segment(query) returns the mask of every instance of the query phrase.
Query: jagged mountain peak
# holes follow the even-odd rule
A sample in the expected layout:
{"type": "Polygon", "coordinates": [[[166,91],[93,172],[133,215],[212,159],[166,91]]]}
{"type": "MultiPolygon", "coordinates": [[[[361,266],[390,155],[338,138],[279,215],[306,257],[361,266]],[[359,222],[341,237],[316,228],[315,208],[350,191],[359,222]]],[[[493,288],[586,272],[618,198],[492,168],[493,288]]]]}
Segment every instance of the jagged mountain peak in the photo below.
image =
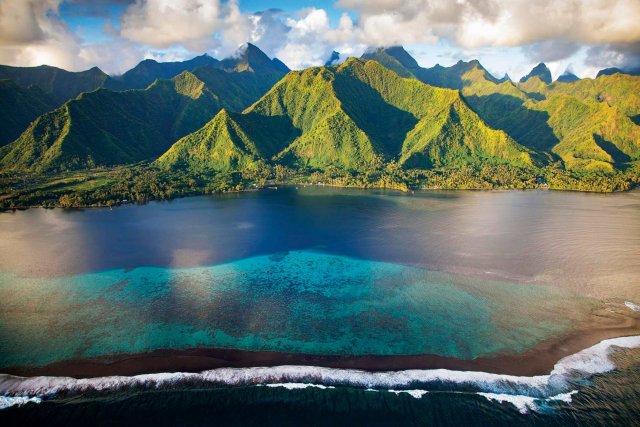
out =
{"type": "Polygon", "coordinates": [[[574,73],[567,69],[564,73],[557,78],[558,83],[559,82],[568,83],[574,82],[579,80],[581,79],[574,74],[574,73]]]}
{"type": "Polygon", "coordinates": [[[523,83],[530,79],[534,77],[538,77],[543,83],[551,84],[552,80],[552,76],[550,71],[548,67],[544,63],[540,63],[534,67],[529,74],[521,78],[520,83],[523,83]]]}
{"type": "Polygon", "coordinates": [[[239,48],[233,56],[226,58],[220,62],[220,67],[228,71],[251,71],[278,72],[289,71],[288,67],[279,60],[275,61],[270,58],[258,47],[251,43],[246,43],[239,48]]]}
{"type": "Polygon", "coordinates": [[[512,80],[508,73],[505,73],[503,77],[499,79],[498,78],[498,83],[511,82],[512,82],[512,80]]]}
{"type": "Polygon", "coordinates": [[[640,68],[630,69],[623,69],[615,67],[610,67],[612,68],[607,68],[599,71],[597,74],[596,78],[604,75],[625,74],[636,76],[640,76],[640,68]]]}
{"type": "Polygon", "coordinates": [[[411,71],[411,70],[420,68],[420,67],[416,60],[405,50],[403,46],[397,45],[398,46],[382,47],[372,48],[368,50],[362,56],[363,59],[376,59],[381,55],[386,55],[396,60],[401,65],[411,71]]]}
{"type": "Polygon", "coordinates": [[[340,60],[340,53],[334,50],[331,54],[327,61],[326,61],[324,65],[327,66],[329,66],[337,64],[340,60]]]}

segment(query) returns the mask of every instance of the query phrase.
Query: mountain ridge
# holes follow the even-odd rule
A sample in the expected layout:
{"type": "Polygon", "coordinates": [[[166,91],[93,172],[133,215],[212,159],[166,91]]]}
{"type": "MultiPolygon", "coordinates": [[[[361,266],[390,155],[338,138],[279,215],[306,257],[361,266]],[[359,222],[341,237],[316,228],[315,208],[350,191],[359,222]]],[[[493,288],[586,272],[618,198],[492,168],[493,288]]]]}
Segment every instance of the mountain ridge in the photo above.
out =
{"type": "MultiPolygon", "coordinates": [[[[344,169],[362,172],[390,162],[406,169],[427,169],[489,164],[505,164],[528,168],[559,163],[567,170],[608,173],[623,170],[640,159],[640,78],[624,74],[603,75],[595,79],[578,79],[573,75],[550,82],[550,70],[541,62],[518,84],[506,76],[498,80],[477,61],[460,61],[449,67],[423,68],[402,46],[370,49],[360,59],[350,58],[342,63],[291,72],[278,58],[270,58],[256,46],[248,43],[234,56],[221,61],[204,55],[182,62],[168,63],[163,72],[170,74],[182,67],[192,67],[169,79],[155,79],[143,88],[123,91],[100,88],[84,92],[59,107],[37,100],[39,90],[32,88],[34,109],[22,108],[13,129],[28,126],[16,140],[0,149],[0,171],[30,170],[44,172],[150,161],[158,157],[157,164],[167,168],[188,168],[230,171],[267,163],[312,170],[344,169]]],[[[153,68],[162,63],[149,60],[140,63],[153,68]]],[[[93,68],[92,77],[105,74],[93,68]]],[[[23,91],[14,85],[6,90],[23,91]]]]}
{"type": "MultiPolygon", "coordinates": [[[[400,70],[402,74],[409,75],[426,83],[460,90],[463,97],[488,126],[503,130],[519,143],[536,151],[550,163],[561,159],[568,168],[609,172],[617,168],[624,168],[624,162],[614,162],[610,155],[610,162],[604,162],[599,149],[583,150],[577,134],[582,129],[581,137],[586,141],[593,141],[594,137],[586,132],[583,123],[600,123],[602,112],[589,107],[591,101],[618,107],[636,126],[640,120],[640,78],[619,74],[591,79],[583,79],[568,83],[556,82],[549,84],[550,74],[544,64],[540,64],[532,70],[533,74],[520,83],[496,80],[478,61],[459,62],[450,67],[436,66],[428,69],[414,66],[415,62],[410,62],[412,69],[400,70]],[[576,99],[571,105],[577,111],[587,111],[594,116],[587,117],[564,108],[565,114],[575,119],[567,121],[549,120],[554,113],[554,102],[543,102],[548,98],[563,94],[568,95],[576,99]],[[584,161],[576,162],[576,156],[587,156],[584,161]],[[546,74],[545,82],[540,78],[539,73],[546,74]],[[563,141],[569,134],[571,139],[563,141]],[[567,126],[575,130],[569,132],[567,126]],[[593,156],[591,164],[588,157],[593,156]]],[[[635,162],[638,158],[636,134],[634,128],[625,124],[619,128],[619,138],[610,144],[605,144],[610,151],[623,153],[616,158],[635,162]]],[[[376,49],[377,56],[388,62],[397,50],[376,49]]],[[[402,66],[401,61],[390,61],[394,68],[402,66]]],[[[614,126],[612,121],[608,126],[614,126]]]]}
{"type": "Polygon", "coordinates": [[[504,158],[523,165],[532,164],[530,153],[501,132],[485,127],[454,90],[431,87],[413,79],[402,78],[375,61],[351,58],[339,66],[310,68],[299,72],[291,72],[258,101],[240,115],[221,112],[202,130],[177,142],[157,163],[164,167],[184,167],[190,157],[197,167],[222,165],[228,167],[219,156],[222,152],[232,153],[236,163],[251,163],[257,160],[272,161],[294,167],[324,168],[335,167],[362,171],[382,161],[396,161],[402,164],[425,167],[472,163],[481,159],[499,163],[504,158]],[[384,117],[382,125],[367,119],[367,114],[373,109],[384,117]],[[206,135],[207,146],[198,145],[199,137],[206,135]],[[223,131],[218,138],[214,130],[223,131]],[[262,152],[259,147],[271,147],[262,152]],[[448,137],[442,137],[444,128],[448,137]],[[248,146],[257,148],[246,151],[248,146]],[[234,145],[233,141],[244,141],[234,145]]]}

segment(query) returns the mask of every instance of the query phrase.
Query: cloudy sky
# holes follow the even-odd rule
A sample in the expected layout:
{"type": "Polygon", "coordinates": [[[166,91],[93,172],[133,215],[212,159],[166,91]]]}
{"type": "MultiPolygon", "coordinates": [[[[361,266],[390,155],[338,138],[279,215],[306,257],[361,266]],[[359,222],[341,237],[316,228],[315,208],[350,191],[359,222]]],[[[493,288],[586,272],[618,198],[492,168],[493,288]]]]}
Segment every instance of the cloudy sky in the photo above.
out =
{"type": "Polygon", "coordinates": [[[271,56],[277,56],[293,69],[323,64],[334,49],[341,52],[343,57],[361,54],[367,47],[403,44],[422,66],[450,65],[460,60],[479,59],[494,75],[501,76],[507,71],[512,78],[519,78],[539,62],[547,62],[555,78],[568,68],[582,77],[593,77],[599,69],[612,66],[625,67],[640,67],[640,0],[315,0],[0,0],[0,63],[23,66],[46,64],[73,70],[87,69],[95,65],[112,74],[122,73],[143,59],[182,60],[206,52],[216,57],[223,57],[234,53],[244,42],[253,42],[271,56]]]}

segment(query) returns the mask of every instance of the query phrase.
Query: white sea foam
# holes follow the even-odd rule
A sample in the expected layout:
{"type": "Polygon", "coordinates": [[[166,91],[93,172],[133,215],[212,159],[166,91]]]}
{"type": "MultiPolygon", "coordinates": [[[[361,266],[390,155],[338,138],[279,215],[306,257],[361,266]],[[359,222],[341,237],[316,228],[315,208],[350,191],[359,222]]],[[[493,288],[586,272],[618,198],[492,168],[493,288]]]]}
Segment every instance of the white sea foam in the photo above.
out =
{"type": "Polygon", "coordinates": [[[547,398],[539,398],[522,395],[515,395],[491,393],[480,392],[476,394],[484,397],[490,401],[495,401],[499,403],[503,403],[508,402],[517,408],[520,413],[526,414],[532,411],[538,412],[547,402],[561,401],[567,403],[572,403],[572,396],[579,392],[575,390],[572,391],[567,393],[563,393],[547,398]]]}
{"type": "Polygon", "coordinates": [[[629,301],[625,301],[625,305],[630,309],[637,312],[640,312],[640,305],[634,303],[629,301]]]}
{"type": "Polygon", "coordinates": [[[325,386],[321,384],[299,383],[275,383],[273,384],[266,384],[267,387],[276,388],[285,388],[289,390],[302,389],[311,388],[328,389],[332,389],[336,387],[332,386],[325,386]]]}
{"type": "Polygon", "coordinates": [[[417,399],[423,398],[422,397],[426,394],[430,392],[426,390],[412,389],[414,390],[396,390],[390,389],[388,391],[397,395],[404,393],[408,394],[413,397],[417,399]]]}
{"type": "Polygon", "coordinates": [[[612,352],[615,348],[640,348],[640,336],[629,336],[605,340],[593,346],[574,354],[561,359],[555,366],[551,375],[564,376],[572,372],[580,372],[586,374],[597,374],[607,372],[615,368],[613,361],[609,357],[612,352]]]}
{"type": "Polygon", "coordinates": [[[0,410],[8,408],[14,406],[21,406],[31,402],[32,403],[41,403],[42,399],[38,397],[18,396],[0,396],[0,410]]]}
{"type": "Polygon", "coordinates": [[[328,387],[338,385],[405,392],[428,389],[447,390],[464,390],[484,393],[492,397],[499,396],[504,399],[516,399],[521,405],[531,399],[551,399],[565,396],[571,389],[570,378],[576,375],[582,376],[606,372],[615,367],[609,356],[616,347],[640,348],[640,335],[607,340],[560,360],[549,375],[527,377],[468,371],[453,371],[444,369],[377,372],[304,366],[286,366],[243,368],[223,368],[194,373],[165,373],[141,375],[129,377],[119,376],[79,379],[64,377],[35,377],[25,378],[0,374],[0,395],[10,396],[51,397],[60,393],[75,394],[90,391],[109,391],[131,388],[142,389],[187,386],[194,383],[231,386],[264,385],[297,388],[316,386],[328,387]]]}
{"type": "Polygon", "coordinates": [[[562,393],[555,396],[553,396],[545,400],[552,401],[561,401],[567,403],[571,403],[572,401],[572,396],[578,393],[578,390],[573,390],[573,391],[566,393],[562,393]]]}

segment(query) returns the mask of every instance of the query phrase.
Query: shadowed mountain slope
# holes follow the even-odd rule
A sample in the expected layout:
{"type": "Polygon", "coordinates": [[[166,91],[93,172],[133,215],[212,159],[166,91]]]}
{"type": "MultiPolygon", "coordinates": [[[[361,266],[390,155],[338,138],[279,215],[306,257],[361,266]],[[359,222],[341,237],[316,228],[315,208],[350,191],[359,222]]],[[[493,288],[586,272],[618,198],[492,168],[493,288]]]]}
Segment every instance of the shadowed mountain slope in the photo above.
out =
{"type": "Polygon", "coordinates": [[[185,71],[192,71],[199,67],[207,65],[216,65],[220,61],[205,54],[186,61],[174,62],[158,62],[152,59],[146,59],[142,61],[133,68],[120,76],[113,77],[106,82],[105,87],[109,89],[117,90],[134,89],[143,89],[147,87],[157,79],[170,79],[185,71]]]}
{"type": "Polygon", "coordinates": [[[544,63],[540,63],[532,69],[529,74],[521,78],[520,83],[524,83],[533,78],[533,77],[537,77],[543,82],[547,84],[552,84],[552,78],[551,73],[548,67],[544,63]]]}
{"type": "Polygon", "coordinates": [[[13,80],[0,80],[0,146],[6,145],[18,137],[23,130],[35,119],[40,115],[53,109],[56,104],[51,98],[36,86],[22,87],[15,83],[13,80]]]}
{"type": "Polygon", "coordinates": [[[514,84],[509,81],[496,80],[477,61],[459,62],[451,67],[436,66],[429,69],[416,67],[415,61],[406,60],[407,51],[395,49],[378,49],[376,55],[391,63],[390,58],[395,59],[395,68],[407,64],[412,68],[401,71],[431,85],[459,89],[462,96],[483,121],[493,128],[504,130],[517,142],[540,153],[548,161],[562,160],[567,168],[610,171],[614,168],[625,168],[625,161],[638,160],[637,148],[640,142],[637,138],[637,125],[640,121],[640,77],[618,74],[598,78],[548,84],[540,78],[541,74],[548,81],[546,65],[536,67],[523,83],[514,84]],[[615,112],[610,111],[607,107],[615,107],[615,112]],[[608,142],[598,145],[597,140],[608,142]],[[602,151],[616,154],[608,155],[602,151]]]}
{"type": "Polygon", "coordinates": [[[58,105],[76,97],[81,93],[93,91],[103,86],[109,78],[109,76],[96,67],[80,72],[71,72],[58,68],[44,65],[35,67],[16,67],[0,65],[0,79],[11,79],[19,85],[24,87],[37,86],[53,100],[58,105]]]}
{"type": "Polygon", "coordinates": [[[145,90],[134,90],[122,92],[115,92],[104,89],[84,94],[35,120],[20,137],[0,150],[0,167],[4,170],[25,170],[48,171],[75,169],[135,162],[159,156],[177,139],[197,129],[207,122],[221,107],[218,97],[191,73],[185,72],[171,80],[159,80],[145,90]]]}

